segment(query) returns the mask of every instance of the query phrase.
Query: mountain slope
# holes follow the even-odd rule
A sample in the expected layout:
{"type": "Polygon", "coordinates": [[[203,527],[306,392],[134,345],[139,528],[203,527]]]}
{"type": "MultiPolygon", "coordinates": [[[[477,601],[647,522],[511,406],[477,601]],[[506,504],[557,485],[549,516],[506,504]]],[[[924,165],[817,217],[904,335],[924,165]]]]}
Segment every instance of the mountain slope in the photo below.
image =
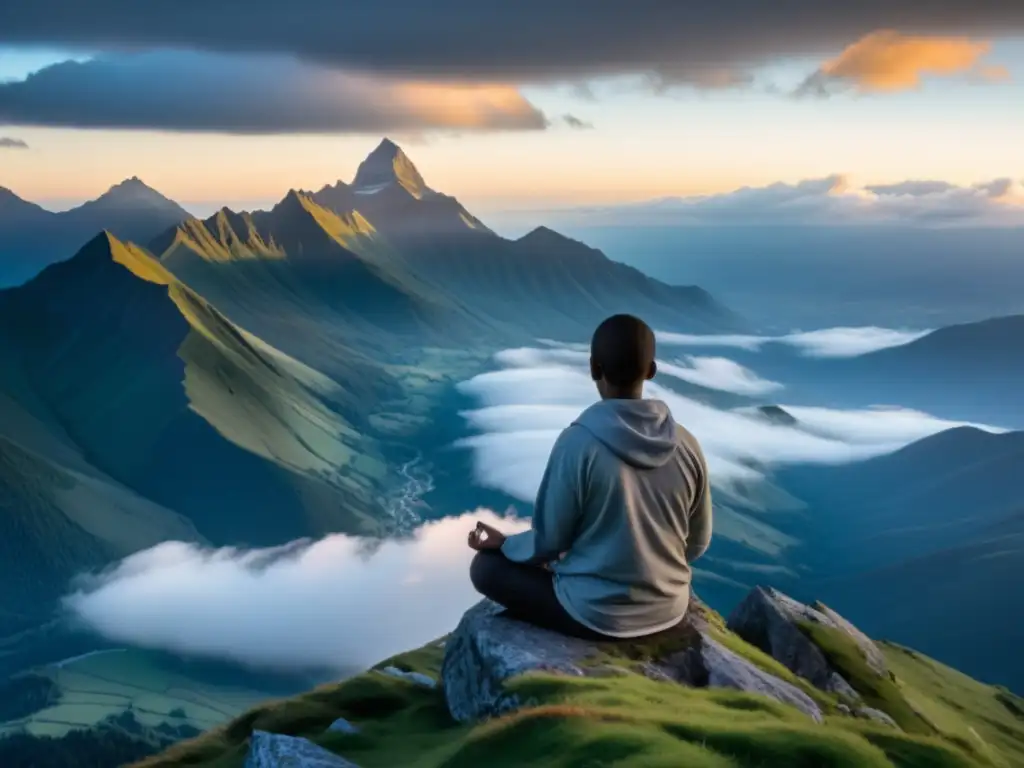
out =
{"type": "MultiPolygon", "coordinates": [[[[375,349],[387,344],[380,332],[401,340],[410,336],[441,346],[489,345],[493,348],[543,338],[586,338],[599,321],[616,312],[634,312],[661,327],[702,330],[736,327],[741,322],[700,289],[664,285],[577,242],[543,229],[512,242],[485,231],[466,230],[458,236],[444,235],[415,241],[383,231],[363,208],[342,212],[328,209],[306,194],[292,192],[270,211],[243,215],[224,210],[204,221],[190,220],[152,242],[149,249],[181,280],[194,287],[232,317],[274,344],[290,344],[295,334],[272,326],[282,319],[326,312],[347,328],[345,345],[357,347],[363,338],[375,349]],[[268,313],[265,308],[285,301],[292,308],[268,313]]],[[[415,206],[425,204],[401,190],[415,206]]]]}
{"type": "MultiPolygon", "coordinates": [[[[225,210],[203,221],[192,219],[153,241],[148,247],[175,276],[203,294],[234,320],[253,330],[262,338],[337,377],[353,376],[352,362],[364,355],[355,348],[377,352],[390,346],[398,353],[410,341],[455,345],[472,341],[470,330],[492,325],[485,317],[470,317],[458,296],[449,296],[418,277],[389,242],[358,212],[339,214],[319,206],[309,196],[292,191],[270,211],[240,214],[225,210]],[[345,364],[337,367],[326,362],[345,352],[345,364]]],[[[367,362],[357,376],[364,381],[372,363],[367,362]]]]}
{"type": "Polygon", "coordinates": [[[1024,391],[1019,384],[1024,378],[1024,314],[941,328],[911,343],[835,363],[830,374],[833,378],[851,380],[864,397],[875,397],[877,402],[895,402],[946,416],[1024,428],[1024,391]],[[920,386],[926,380],[929,386],[920,386]]]}
{"type": "Polygon", "coordinates": [[[567,338],[588,337],[594,325],[615,312],[634,312],[663,327],[708,332],[742,327],[743,323],[699,288],[669,286],[652,279],[633,268],[611,261],[603,253],[542,227],[513,242],[496,235],[452,198],[432,190],[406,154],[386,138],[361,165],[351,186],[340,181],[309,196],[314,202],[337,213],[358,213],[400,252],[409,266],[441,292],[458,298],[475,314],[511,326],[534,337],[567,338]]]}
{"type": "Polygon", "coordinates": [[[19,225],[34,225],[49,221],[54,214],[33,203],[24,200],[5,187],[0,187],[0,229],[5,231],[19,225]]]}
{"type": "Polygon", "coordinates": [[[294,537],[342,529],[357,531],[369,527],[373,480],[385,474],[376,451],[328,405],[338,385],[230,323],[212,306],[142,251],[103,233],[67,262],[52,266],[26,286],[2,296],[0,312],[11,319],[11,343],[27,380],[56,422],[92,465],[153,500],[186,515],[214,543],[277,543],[294,537]]]}
{"type": "Polygon", "coordinates": [[[35,275],[48,264],[68,258],[85,242],[104,229],[122,239],[145,242],[190,216],[183,208],[146,185],[140,179],[132,178],[112,187],[101,196],[65,212],[53,213],[21,200],[7,190],[0,188],[0,287],[18,284],[35,275]]]}
{"type": "Polygon", "coordinates": [[[801,549],[798,557],[809,569],[793,590],[821,595],[871,632],[913,646],[982,679],[1024,688],[1018,650],[1024,642],[1024,594],[1009,587],[1024,578],[1024,509],[1018,476],[1024,463],[1024,432],[994,434],[962,427],[924,439],[890,455],[839,467],[799,467],[780,472],[777,481],[808,504],[809,513],[800,524],[801,549]],[[969,606],[970,622],[949,622],[950,606],[969,606]]]}

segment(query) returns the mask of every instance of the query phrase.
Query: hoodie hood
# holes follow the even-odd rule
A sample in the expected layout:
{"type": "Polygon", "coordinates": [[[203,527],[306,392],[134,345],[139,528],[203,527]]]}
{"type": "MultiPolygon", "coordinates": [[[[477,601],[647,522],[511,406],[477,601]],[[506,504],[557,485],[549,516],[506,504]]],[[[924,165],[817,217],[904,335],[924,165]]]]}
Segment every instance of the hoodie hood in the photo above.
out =
{"type": "Polygon", "coordinates": [[[650,399],[610,399],[596,403],[585,410],[574,423],[584,428],[623,461],[634,467],[647,469],[665,465],[677,448],[677,429],[668,407],[663,401],[650,399]]]}

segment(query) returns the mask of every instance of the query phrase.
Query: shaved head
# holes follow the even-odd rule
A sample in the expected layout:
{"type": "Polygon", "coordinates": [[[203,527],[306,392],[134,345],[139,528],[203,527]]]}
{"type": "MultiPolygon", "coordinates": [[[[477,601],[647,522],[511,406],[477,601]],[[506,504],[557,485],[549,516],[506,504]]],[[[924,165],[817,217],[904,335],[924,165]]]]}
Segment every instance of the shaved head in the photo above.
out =
{"type": "MultiPolygon", "coordinates": [[[[608,318],[600,324],[594,333],[591,344],[591,371],[594,381],[603,382],[617,390],[639,389],[645,380],[653,378],[655,371],[655,337],[651,328],[643,321],[633,315],[619,314],[608,318]]],[[[603,391],[604,396],[611,396],[603,391]]]]}

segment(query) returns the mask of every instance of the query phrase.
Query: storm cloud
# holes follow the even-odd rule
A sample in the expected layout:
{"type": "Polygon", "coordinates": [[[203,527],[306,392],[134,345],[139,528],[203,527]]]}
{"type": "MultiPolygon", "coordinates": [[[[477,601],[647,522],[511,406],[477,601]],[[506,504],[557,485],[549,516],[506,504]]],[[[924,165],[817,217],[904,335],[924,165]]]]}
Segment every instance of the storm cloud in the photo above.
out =
{"type": "Polygon", "coordinates": [[[658,73],[675,81],[708,81],[733,84],[749,69],[783,56],[830,56],[876,30],[893,29],[909,35],[1009,36],[1024,29],[1024,4],[1004,0],[868,0],[840,3],[799,0],[782,5],[754,0],[729,0],[699,4],[669,0],[595,3],[585,0],[523,0],[513,3],[478,0],[388,0],[357,4],[323,0],[254,0],[242,7],[228,0],[188,3],[123,0],[36,0],[31,3],[5,3],[0,11],[0,44],[41,44],[98,50],[170,47],[222,52],[283,54],[340,67],[413,76],[529,82],[630,73],[658,73]]]}
{"type": "Polygon", "coordinates": [[[545,128],[548,120],[511,85],[413,81],[336,71],[282,56],[245,57],[189,52],[156,52],[103,55],[83,62],[67,61],[48,66],[22,81],[0,83],[0,123],[85,128],[121,128],[240,133],[373,133],[443,129],[472,130],[533,130],[545,128]]]}

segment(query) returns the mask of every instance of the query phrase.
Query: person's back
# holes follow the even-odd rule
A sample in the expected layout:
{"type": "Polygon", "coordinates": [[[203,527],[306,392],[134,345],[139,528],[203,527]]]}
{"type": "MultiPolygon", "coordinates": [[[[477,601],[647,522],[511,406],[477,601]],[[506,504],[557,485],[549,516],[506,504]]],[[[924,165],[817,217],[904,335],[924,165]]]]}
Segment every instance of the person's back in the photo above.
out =
{"type": "Polygon", "coordinates": [[[604,637],[637,637],[667,629],[683,618],[689,601],[692,562],[706,551],[711,538],[712,508],[706,463],[695,437],[674,422],[665,402],[642,398],[642,383],[655,375],[653,332],[641,321],[630,316],[614,316],[600,325],[592,343],[591,374],[603,399],[586,410],[557,438],[538,493],[531,530],[507,538],[483,525],[470,535],[470,545],[481,550],[500,548],[500,560],[482,551],[472,570],[477,588],[520,614],[529,613],[530,601],[516,592],[516,583],[544,588],[532,567],[551,563],[553,574],[545,589],[553,594],[536,617],[522,616],[537,623],[578,626],[604,637]],[[540,620],[539,613],[554,614],[562,611],[568,621],[540,620]],[[492,544],[482,544],[481,530],[492,544]]]}
{"type": "MultiPolygon", "coordinates": [[[[666,405],[658,400],[608,399],[591,406],[561,435],[553,453],[564,454],[563,465],[575,473],[580,490],[579,515],[573,540],[564,557],[553,566],[555,592],[566,609],[577,621],[605,635],[620,637],[648,634],[676,624],[688,606],[691,576],[690,563],[702,555],[710,540],[711,518],[706,466],[698,444],[691,434],[674,423],[666,405]]],[[[508,558],[518,560],[514,536],[502,548],[508,558]]],[[[560,503],[555,498],[539,503],[560,503]]]]}

